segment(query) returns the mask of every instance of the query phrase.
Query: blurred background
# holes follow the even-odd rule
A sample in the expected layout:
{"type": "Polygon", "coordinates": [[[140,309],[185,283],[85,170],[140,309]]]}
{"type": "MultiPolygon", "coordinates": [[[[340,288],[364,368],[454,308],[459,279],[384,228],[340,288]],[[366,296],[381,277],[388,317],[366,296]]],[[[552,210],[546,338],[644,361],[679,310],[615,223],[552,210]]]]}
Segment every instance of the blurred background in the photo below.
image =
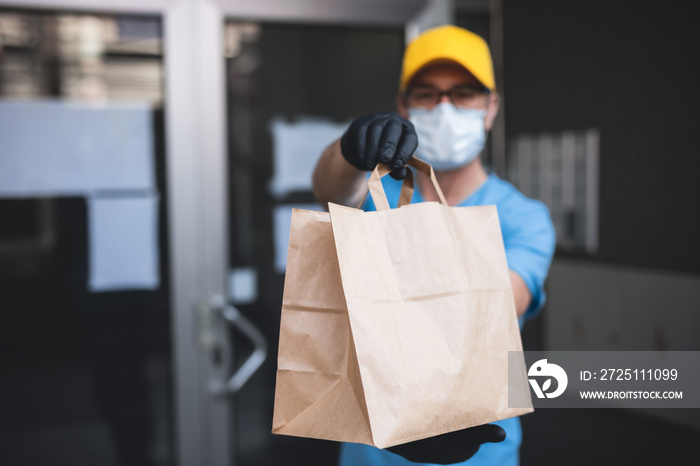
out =
{"type": "MultiPolygon", "coordinates": [[[[696,138],[700,100],[700,38],[692,1],[404,0],[260,0],[254,3],[240,0],[4,0],[0,2],[0,297],[0,463],[4,465],[213,465],[336,464],[337,443],[271,435],[277,342],[291,208],[319,209],[311,193],[310,173],[322,148],[339,136],[355,116],[394,109],[402,52],[406,41],[430,26],[452,23],[481,34],[492,48],[502,106],[484,158],[491,169],[549,207],[557,230],[557,250],[547,284],[548,301],[542,313],[523,327],[525,350],[700,350],[700,164],[696,138]]],[[[699,410],[543,409],[523,417],[522,464],[696,464],[700,457],[694,442],[700,433],[699,410]]]]}

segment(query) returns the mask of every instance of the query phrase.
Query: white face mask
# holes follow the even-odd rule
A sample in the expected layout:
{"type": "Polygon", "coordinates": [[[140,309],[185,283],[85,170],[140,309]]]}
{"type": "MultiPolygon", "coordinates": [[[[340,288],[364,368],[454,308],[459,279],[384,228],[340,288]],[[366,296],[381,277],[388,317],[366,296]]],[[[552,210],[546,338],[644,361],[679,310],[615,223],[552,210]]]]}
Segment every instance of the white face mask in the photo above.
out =
{"type": "Polygon", "coordinates": [[[416,153],[418,157],[432,165],[437,170],[448,171],[457,169],[473,161],[482,152],[486,139],[484,124],[485,110],[462,108],[458,108],[447,102],[443,102],[431,109],[408,108],[409,119],[414,125],[418,139],[418,147],[416,153]]]}

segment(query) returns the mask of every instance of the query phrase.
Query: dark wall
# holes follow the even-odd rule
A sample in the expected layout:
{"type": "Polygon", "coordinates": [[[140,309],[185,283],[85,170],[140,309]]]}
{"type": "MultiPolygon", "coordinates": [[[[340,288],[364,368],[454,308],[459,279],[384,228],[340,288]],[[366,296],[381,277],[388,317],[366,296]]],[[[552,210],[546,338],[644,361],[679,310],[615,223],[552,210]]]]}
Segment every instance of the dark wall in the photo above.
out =
{"type": "Polygon", "coordinates": [[[342,121],[368,113],[394,110],[398,86],[403,39],[402,30],[397,28],[388,29],[354,28],[339,26],[300,26],[276,24],[266,24],[263,29],[261,44],[262,61],[260,73],[262,78],[261,87],[265,92],[261,96],[261,111],[265,116],[279,114],[290,117],[303,113],[308,115],[327,116],[342,121]]]}
{"type": "Polygon", "coordinates": [[[614,263],[695,272],[700,272],[700,181],[697,176],[700,171],[700,30],[697,26],[697,2],[675,0],[663,2],[619,0],[564,1],[556,0],[503,0],[506,126],[508,139],[519,134],[570,129],[598,128],[600,132],[600,250],[592,259],[614,263]]]}

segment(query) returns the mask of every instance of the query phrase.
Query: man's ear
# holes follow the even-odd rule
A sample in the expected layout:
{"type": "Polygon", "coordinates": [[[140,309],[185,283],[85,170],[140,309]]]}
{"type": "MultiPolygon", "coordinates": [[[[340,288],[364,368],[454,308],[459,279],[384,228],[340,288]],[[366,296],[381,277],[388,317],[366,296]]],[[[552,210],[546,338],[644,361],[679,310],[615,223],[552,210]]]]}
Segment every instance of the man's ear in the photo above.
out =
{"type": "Polygon", "coordinates": [[[396,101],[396,105],[397,113],[402,117],[407,119],[408,117],[408,110],[407,108],[404,94],[401,93],[397,95],[396,101]]]}
{"type": "Polygon", "coordinates": [[[491,130],[493,126],[493,123],[498,112],[500,102],[500,98],[498,93],[494,91],[490,94],[484,122],[484,127],[487,132],[491,130]]]}

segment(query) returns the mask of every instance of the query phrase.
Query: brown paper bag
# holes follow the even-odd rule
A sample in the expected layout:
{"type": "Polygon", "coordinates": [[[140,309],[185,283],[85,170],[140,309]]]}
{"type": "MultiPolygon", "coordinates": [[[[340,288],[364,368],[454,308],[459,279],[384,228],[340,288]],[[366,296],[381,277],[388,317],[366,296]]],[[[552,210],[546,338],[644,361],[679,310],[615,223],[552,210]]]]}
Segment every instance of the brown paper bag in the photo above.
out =
{"type": "MultiPolygon", "coordinates": [[[[400,206],[390,211],[379,177],[389,171],[384,167],[374,170],[368,182],[377,213],[330,204],[328,213],[294,210],[292,218],[282,310],[273,427],[272,433],[369,444],[383,448],[531,412],[533,408],[508,408],[508,351],[523,351],[496,206],[448,207],[430,166],[415,158],[408,164],[430,175],[441,201],[400,206]]],[[[510,387],[529,394],[524,360],[517,380],[510,380],[510,387]]],[[[407,177],[402,188],[401,205],[409,202],[413,190],[412,177],[407,177]]]]}

